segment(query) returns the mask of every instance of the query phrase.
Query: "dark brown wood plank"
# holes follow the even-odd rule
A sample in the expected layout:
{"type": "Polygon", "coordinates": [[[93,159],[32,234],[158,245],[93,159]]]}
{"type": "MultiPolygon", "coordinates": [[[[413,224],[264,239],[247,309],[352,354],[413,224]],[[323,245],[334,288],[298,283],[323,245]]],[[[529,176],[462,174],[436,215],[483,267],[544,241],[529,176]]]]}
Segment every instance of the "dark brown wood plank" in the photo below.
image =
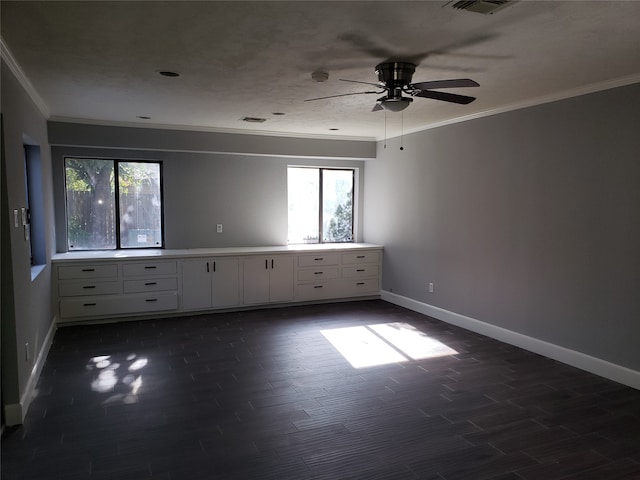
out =
{"type": "Polygon", "coordinates": [[[235,479],[490,480],[640,478],[640,392],[534,354],[381,301],[364,301],[201,315],[112,324],[67,327],[58,329],[24,426],[8,429],[2,439],[2,479],[67,480],[148,479],[161,480],[235,479]],[[458,352],[451,355],[356,369],[322,336],[322,330],[404,321],[458,352]]]}

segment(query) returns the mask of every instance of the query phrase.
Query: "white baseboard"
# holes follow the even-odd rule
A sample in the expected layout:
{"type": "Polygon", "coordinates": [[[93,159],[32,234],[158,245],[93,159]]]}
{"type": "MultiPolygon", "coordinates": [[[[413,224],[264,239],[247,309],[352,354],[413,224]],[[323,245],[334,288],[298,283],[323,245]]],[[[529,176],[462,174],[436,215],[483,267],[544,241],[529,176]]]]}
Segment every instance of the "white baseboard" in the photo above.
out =
{"type": "Polygon", "coordinates": [[[20,400],[19,404],[9,404],[5,405],[5,421],[7,426],[19,425],[23,423],[30,404],[34,397],[35,389],[51,346],[57,326],[57,319],[54,319],[45,337],[41,348],[36,358],[28,381],[20,400]]]}
{"type": "Polygon", "coordinates": [[[498,340],[544,356],[640,390],[640,372],[576,351],[490,324],[453,312],[406,297],[401,296],[387,291],[381,291],[381,299],[386,301],[432,317],[445,322],[498,340]]]}

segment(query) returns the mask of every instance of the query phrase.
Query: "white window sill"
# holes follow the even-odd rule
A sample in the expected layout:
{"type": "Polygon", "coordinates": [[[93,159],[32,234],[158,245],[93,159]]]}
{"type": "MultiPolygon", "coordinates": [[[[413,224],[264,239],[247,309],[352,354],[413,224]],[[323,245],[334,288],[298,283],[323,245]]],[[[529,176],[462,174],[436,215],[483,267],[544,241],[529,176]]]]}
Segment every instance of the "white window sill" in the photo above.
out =
{"type": "Polygon", "coordinates": [[[46,265],[42,264],[43,265],[35,265],[31,267],[31,281],[33,282],[44,269],[45,269],[46,265]]]}

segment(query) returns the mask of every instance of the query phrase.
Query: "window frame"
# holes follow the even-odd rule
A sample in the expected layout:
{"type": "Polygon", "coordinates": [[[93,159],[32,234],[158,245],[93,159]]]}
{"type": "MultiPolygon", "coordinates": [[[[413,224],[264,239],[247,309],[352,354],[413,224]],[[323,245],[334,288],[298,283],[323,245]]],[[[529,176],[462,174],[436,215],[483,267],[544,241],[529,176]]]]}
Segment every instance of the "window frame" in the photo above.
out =
{"type": "Polygon", "coordinates": [[[62,163],[63,177],[62,175],[63,184],[65,212],[65,227],[66,245],[67,251],[116,251],[121,250],[125,251],[138,250],[161,249],[165,248],[164,196],[164,187],[163,162],[159,160],[147,159],[130,159],[120,158],[65,155],[62,163]],[[67,190],[67,179],[66,168],[68,159],[83,160],[91,160],[110,161],[113,163],[114,181],[113,197],[114,209],[115,248],[70,248],[69,241],[69,224],[68,211],[69,213],[67,190]],[[119,177],[119,163],[132,163],[157,164],[159,169],[159,183],[158,181],[160,200],[160,245],[129,247],[122,247],[121,232],[120,194],[119,177]]]}
{"type": "MultiPolygon", "coordinates": [[[[357,169],[353,167],[324,167],[309,165],[287,165],[287,173],[291,168],[316,170],[318,173],[318,241],[310,244],[338,244],[355,243],[356,234],[355,230],[356,220],[356,191],[357,169]],[[323,208],[324,196],[324,171],[345,171],[351,173],[351,220],[350,225],[351,239],[346,241],[325,241],[323,224],[324,216],[323,208]]],[[[287,239],[288,245],[296,245],[304,243],[294,243],[287,239]]],[[[288,189],[288,179],[287,181],[287,191],[288,189]]]]}

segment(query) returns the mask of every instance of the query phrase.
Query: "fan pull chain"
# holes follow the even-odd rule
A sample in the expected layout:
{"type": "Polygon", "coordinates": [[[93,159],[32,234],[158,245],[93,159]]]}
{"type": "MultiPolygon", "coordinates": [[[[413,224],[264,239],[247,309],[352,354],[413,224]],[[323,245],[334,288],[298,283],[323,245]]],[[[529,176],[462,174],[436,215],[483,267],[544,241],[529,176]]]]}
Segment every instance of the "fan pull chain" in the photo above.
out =
{"type": "Polygon", "coordinates": [[[404,120],[404,112],[402,112],[401,115],[401,143],[400,150],[403,151],[404,149],[403,142],[404,132],[403,128],[404,120]]]}
{"type": "Polygon", "coordinates": [[[382,148],[386,149],[387,147],[386,140],[387,142],[387,111],[385,108],[384,113],[384,147],[382,148]]]}

